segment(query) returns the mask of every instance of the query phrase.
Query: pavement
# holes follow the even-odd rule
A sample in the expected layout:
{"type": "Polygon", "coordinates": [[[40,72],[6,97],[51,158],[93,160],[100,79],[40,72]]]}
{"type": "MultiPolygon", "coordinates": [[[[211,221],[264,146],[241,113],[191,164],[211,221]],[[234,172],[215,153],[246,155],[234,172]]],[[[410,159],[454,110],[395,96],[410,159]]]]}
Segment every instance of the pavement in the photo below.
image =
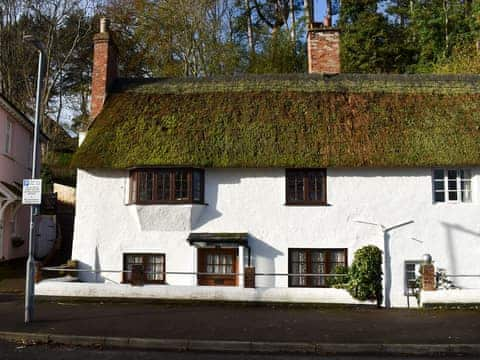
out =
{"type": "Polygon", "coordinates": [[[115,301],[77,302],[67,299],[36,301],[34,321],[28,325],[23,322],[23,296],[0,294],[0,339],[42,342],[76,345],[99,345],[103,347],[145,348],[173,350],[249,352],[340,354],[369,354],[386,353],[410,355],[430,355],[439,353],[480,355],[480,312],[473,310],[416,310],[398,309],[388,310],[371,307],[334,307],[262,304],[199,303],[171,303],[119,302],[115,301]]]}

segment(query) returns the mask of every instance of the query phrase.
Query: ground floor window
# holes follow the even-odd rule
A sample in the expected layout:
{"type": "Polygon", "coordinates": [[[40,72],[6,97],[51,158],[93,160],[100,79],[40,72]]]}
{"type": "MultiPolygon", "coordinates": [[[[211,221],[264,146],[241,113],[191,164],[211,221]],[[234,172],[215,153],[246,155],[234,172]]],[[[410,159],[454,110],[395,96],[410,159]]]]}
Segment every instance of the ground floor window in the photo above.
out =
{"type": "Polygon", "coordinates": [[[415,295],[419,288],[420,287],[419,280],[421,276],[420,272],[421,262],[419,261],[405,261],[405,295],[415,295]]]}
{"type": "MultiPolygon", "coordinates": [[[[142,265],[144,273],[144,283],[165,283],[165,254],[124,254],[124,270],[131,271],[134,265],[142,265]]],[[[131,282],[131,273],[124,273],[123,280],[124,282],[129,283],[131,282]]]]}
{"type": "Polygon", "coordinates": [[[328,287],[328,277],[318,276],[313,275],[330,274],[335,274],[338,266],[347,267],[347,249],[289,249],[289,274],[293,274],[289,278],[289,287],[328,287]]]}
{"type": "Polygon", "coordinates": [[[238,248],[199,248],[198,251],[198,274],[198,281],[199,285],[222,286],[237,286],[237,275],[231,275],[237,273],[237,266],[238,248]]]}

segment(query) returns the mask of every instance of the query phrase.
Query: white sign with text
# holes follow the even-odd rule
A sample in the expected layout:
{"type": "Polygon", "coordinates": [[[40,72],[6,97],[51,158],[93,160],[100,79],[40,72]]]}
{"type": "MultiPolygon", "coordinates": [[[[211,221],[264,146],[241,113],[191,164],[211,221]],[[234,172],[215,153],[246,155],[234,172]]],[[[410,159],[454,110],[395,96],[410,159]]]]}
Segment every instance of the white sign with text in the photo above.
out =
{"type": "Polygon", "coordinates": [[[42,179],[24,179],[23,181],[22,204],[27,205],[40,205],[42,197],[42,179]]]}

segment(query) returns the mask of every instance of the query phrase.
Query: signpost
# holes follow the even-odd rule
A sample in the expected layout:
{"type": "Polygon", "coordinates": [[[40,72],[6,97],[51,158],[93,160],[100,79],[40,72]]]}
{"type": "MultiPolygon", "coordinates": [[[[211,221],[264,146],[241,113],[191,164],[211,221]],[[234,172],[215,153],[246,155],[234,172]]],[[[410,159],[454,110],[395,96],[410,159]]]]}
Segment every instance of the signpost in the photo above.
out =
{"type": "Polygon", "coordinates": [[[35,266],[34,256],[35,240],[34,232],[36,218],[39,214],[41,199],[40,161],[40,147],[41,107],[41,97],[43,85],[43,79],[45,71],[45,52],[43,44],[37,39],[30,35],[24,35],[24,41],[31,43],[38,51],[39,57],[37,83],[35,107],[34,131],[32,165],[32,179],[24,180],[22,200],[24,204],[31,204],[30,215],[29,243],[26,275],[25,298],[25,323],[29,323],[33,319],[34,303],[34,288],[35,266]]]}

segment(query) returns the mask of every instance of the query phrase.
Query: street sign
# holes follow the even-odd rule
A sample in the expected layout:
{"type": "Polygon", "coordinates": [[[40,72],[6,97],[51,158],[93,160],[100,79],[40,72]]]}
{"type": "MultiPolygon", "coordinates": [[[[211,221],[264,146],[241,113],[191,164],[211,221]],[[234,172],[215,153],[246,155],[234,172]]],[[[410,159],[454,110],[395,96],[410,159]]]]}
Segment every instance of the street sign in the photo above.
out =
{"type": "Polygon", "coordinates": [[[40,205],[42,198],[42,179],[24,179],[23,181],[22,204],[27,205],[40,205]]]}

